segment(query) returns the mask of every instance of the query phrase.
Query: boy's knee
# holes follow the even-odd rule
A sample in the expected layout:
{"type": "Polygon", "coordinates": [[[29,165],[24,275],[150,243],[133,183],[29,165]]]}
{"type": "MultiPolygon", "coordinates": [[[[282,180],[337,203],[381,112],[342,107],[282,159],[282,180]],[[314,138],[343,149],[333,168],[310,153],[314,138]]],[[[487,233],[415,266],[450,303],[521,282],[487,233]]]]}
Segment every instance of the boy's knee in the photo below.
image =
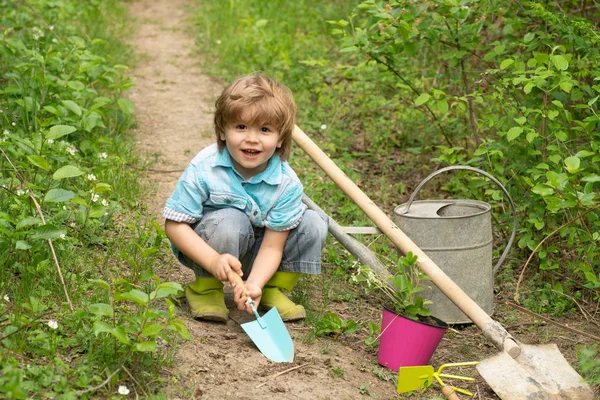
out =
{"type": "Polygon", "coordinates": [[[305,233],[309,232],[315,236],[315,238],[320,240],[323,245],[325,242],[328,230],[328,217],[325,215],[317,212],[313,210],[306,210],[302,218],[301,223],[299,227],[305,233]]]}
{"type": "Polygon", "coordinates": [[[247,235],[253,232],[252,226],[248,217],[243,211],[233,208],[226,208],[213,211],[207,213],[196,228],[196,232],[206,240],[226,240],[232,237],[242,235],[247,235]]]}

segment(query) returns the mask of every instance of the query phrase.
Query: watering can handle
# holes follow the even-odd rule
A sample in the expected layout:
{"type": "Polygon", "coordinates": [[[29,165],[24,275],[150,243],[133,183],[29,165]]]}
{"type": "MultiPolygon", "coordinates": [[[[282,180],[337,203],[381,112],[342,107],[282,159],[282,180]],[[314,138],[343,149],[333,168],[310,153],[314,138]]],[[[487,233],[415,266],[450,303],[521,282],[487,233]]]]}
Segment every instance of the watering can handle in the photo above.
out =
{"type": "Polygon", "coordinates": [[[420,189],[431,179],[441,173],[452,170],[467,170],[475,172],[485,176],[491,180],[501,189],[508,199],[512,210],[513,218],[513,226],[510,238],[505,249],[493,269],[493,275],[495,275],[503,263],[509,252],[516,236],[517,226],[517,217],[515,205],[510,195],[503,185],[493,176],[482,170],[468,166],[449,166],[435,171],[428,176],[415,188],[408,201],[405,208],[402,212],[403,214],[408,212],[420,189]]]}

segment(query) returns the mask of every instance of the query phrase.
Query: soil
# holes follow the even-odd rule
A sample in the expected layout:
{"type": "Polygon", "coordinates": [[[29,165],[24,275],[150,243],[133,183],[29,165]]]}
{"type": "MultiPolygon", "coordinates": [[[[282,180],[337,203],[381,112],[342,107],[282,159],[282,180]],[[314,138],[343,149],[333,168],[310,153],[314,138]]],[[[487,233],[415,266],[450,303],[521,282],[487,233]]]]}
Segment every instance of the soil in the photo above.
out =
{"type": "MultiPolygon", "coordinates": [[[[293,363],[274,364],[263,356],[240,327],[241,323],[253,320],[252,316],[233,309],[229,294],[230,320],[225,324],[197,321],[188,316],[185,301],[178,312],[193,337],[179,346],[171,367],[163,370],[166,385],[163,389],[168,399],[389,399],[410,397],[396,394],[395,381],[396,373],[377,364],[376,351],[363,342],[368,335],[366,327],[355,333],[314,338],[310,322],[286,323],[295,345],[295,358],[293,363]]],[[[199,150],[213,142],[212,111],[216,97],[224,86],[221,82],[205,75],[199,66],[203,56],[196,53],[194,40],[188,34],[190,6],[185,0],[135,0],[128,3],[135,31],[131,41],[136,50],[139,61],[132,72],[136,85],[130,96],[136,107],[138,126],[135,130],[140,152],[154,162],[148,173],[157,190],[144,201],[161,224],[161,211],[183,169],[199,150]]],[[[380,323],[381,309],[377,302],[363,295],[334,273],[336,266],[324,266],[326,276],[305,281],[299,290],[308,295],[311,307],[319,313],[334,312],[346,320],[380,323]]],[[[551,341],[558,344],[561,351],[570,362],[576,361],[575,346],[581,344],[591,344],[593,340],[544,323],[505,304],[513,286],[508,283],[497,289],[495,317],[518,339],[529,344],[551,341]]],[[[450,327],[430,363],[436,367],[444,363],[481,360],[498,352],[474,325],[450,327]]],[[[470,390],[478,400],[498,398],[472,367],[451,371],[476,378],[473,383],[455,382],[457,386],[470,390]]],[[[194,278],[193,273],[172,259],[159,273],[163,279],[185,284],[194,278]]],[[[570,319],[558,322],[599,335],[600,329],[579,315],[573,315],[570,319]]],[[[431,399],[441,395],[439,386],[435,385],[426,392],[409,394],[412,399],[431,399]]],[[[332,250],[341,252],[345,250],[332,240],[332,250]]]]}

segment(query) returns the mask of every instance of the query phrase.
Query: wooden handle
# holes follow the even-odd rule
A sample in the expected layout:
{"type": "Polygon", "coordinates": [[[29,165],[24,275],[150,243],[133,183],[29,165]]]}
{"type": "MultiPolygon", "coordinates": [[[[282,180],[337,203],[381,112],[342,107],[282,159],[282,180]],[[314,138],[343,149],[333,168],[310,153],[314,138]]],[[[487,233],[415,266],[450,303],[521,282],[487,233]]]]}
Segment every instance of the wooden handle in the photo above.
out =
{"type": "Polygon", "coordinates": [[[243,293],[247,298],[247,290],[241,276],[234,271],[231,271],[228,275],[228,280],[236,286],[241,286],[243,289],[243,293]]]}
{"type": "Polygon", "coordinates": [[[445,386],[442,388],[442,392],[447,399],[450,400],[460,400],[453,387],[449,386],[445,386]]]}
{"type": "Polygon", "coordinates": [[[306,153],[365,213],[394,244],[399,249],[405,254],[411,252],[418,257],[417,265],[445,295],[465,313],[484,333],[487,338],[491,340],[498,349],[503,350],[505,341],[510,335],[501,325],[492,319],[455,283],[377,206],[375,204],[302,130],[296,126],[293,133],[293,139],[306,153]]]}

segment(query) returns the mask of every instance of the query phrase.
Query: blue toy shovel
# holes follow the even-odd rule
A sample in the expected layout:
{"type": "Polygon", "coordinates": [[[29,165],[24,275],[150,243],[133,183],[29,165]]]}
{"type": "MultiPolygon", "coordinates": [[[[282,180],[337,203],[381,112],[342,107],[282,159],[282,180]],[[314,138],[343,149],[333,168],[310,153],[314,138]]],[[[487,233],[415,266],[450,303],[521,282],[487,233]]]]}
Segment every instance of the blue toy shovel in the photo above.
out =
{"type": "MultiPolygon", "coordinates": [[[[253,300],[249,296],[246,303],[250,306],[257,320],[241,324],[241,326],[263,355],[272,361],[277,362],[293,362],[294,358],[294,346],[289,333],[275,306],[261,317],[257,311],[253,300]]],[[[236,274],[231,274],[234,280],[236,285],[244,285],[240,276],[236,274]]]]}

